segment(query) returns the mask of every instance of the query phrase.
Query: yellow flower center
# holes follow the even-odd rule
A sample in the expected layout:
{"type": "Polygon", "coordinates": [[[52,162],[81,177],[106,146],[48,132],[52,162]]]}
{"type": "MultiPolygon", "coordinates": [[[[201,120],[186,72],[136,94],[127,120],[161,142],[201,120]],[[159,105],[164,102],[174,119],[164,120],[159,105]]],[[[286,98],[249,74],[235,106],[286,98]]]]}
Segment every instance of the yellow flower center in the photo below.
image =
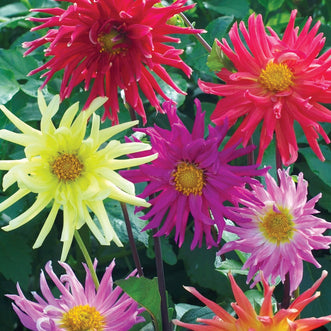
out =
{"type": "Polygon", "coordinates": [[[266,68],[261,71],[259,78],[259,82],[268,90],[274,92],[280,92],[285,90],[293,84],[294,75],[290,69],[286,64],[277,64],[271,62],[267,64],[266,68]]]}
{"type": "Polygon", "coordinates": [[[272,209],[263,217],[262,221],[259,225],[261,231],[268,240],[272,242],[277,244],[289,241],[293,236],[295,230],[291,215],[289,215],[288,211],[280,208],[280,212],[276,212],[272,209]]]}
{"type": "Polygon", "coordinates": [[[88,305],[79,305],[70,309],[68,312],[64,313],[61,322],[60,327],[67,331],[100,331],[104,330],[105,324],[105,318],[97,311],[95,307],[92,307],[88,305]]]}
{"type": "Polygon", "coordinates": [[[52,168],[52,172],[57,176],[59,180],[64,181],[73,181],[79,177],[84,167],[82,163],[79,160],[76,155],[72,154],[62,153],[55,159],[51,166],[52,168]]]}
{"type": "Polygon", "coordinates": [[[111,33],[104,34],[100,34],[98,37],[98,41],[101,48],[100,52],[106,52],[112,55],[117,55],[126,51],[127,49],[126,47],[122,47],[116,46],[124,42],[124,38],[123,37],[119,37],[119,33],[115,30],[113,29],[109,32],[111,33]]]}
{"type": "Polygon", "coordinates": [[[194,164],[185,162],[180,162],[177,166],[176,170],[174,171],[172,175],[174,179],[176,190],[183,193],[184,195],[188,195],[192,193],[195,195],[201,195],[203,187],[205,183],[204,178],[204,171],[194,164]]]}

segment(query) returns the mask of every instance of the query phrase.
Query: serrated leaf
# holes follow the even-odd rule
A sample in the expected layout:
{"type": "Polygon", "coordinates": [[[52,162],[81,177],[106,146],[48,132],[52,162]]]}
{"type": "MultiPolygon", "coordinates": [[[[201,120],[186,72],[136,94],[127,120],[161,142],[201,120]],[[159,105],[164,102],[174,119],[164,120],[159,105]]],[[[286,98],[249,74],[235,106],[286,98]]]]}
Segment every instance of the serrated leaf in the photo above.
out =
{"type": "Polygon", "coordinates": [[[160,294],[159,294],[157,278],[149,279],[142,277],[138,278],[134,277],[129,277],[131,278],[119,280],[115,282],[118,286],[122,288],[124,292],[125,292],[138,303],[147,310],[153,319],[156,331],[162,331],[161,307],[160,309],[161,299],[160,294]]]}

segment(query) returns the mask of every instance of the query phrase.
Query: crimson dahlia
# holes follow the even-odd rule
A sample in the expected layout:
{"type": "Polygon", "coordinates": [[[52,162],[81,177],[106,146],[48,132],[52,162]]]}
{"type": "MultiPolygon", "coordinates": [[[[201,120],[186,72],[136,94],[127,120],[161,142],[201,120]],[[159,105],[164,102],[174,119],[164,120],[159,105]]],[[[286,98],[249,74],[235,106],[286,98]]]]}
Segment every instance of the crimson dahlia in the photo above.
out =
{"type": "Polygon", "coordinates": [[[32,31],[48,28],[48,32],[43,37],[23,44],[24,48],[30,48],[24,53],[27,55],[40,46],[50,43],[44,55],[51,58],[45,64],[30,72],[30,75],[47,70],[42,76],[46,77],[42,87],[46,85],[55,73],[63,69],[64,73],[60,93],[61,99],[69,97],[74,87],[83,82],[86,91],[91,87],[89,97],[85,106],[86,108],[96,96],[105,96],[109,98],[105,105],[104,121],[108,116],[116,125],[118,121],[119,104],[118,99],[118,89],[124,90],[125,102],[129,105],[146,121],[146,117],[139,90],[143,93],[153,107],[162,112],[155,91],[165,99],[168,99],[155,79],[155,75],[173,88],[179,93],[185,94],[176,85],[168,74],[163,65],[171,66],[181,70],[189,77],[192,70],[178,57],[183,51],[170,46],[169,42],[181,42],[178,38],[169,37],[169,34],[186,34],[202,32],[198,30],[171,25],[169,21],[173,16],[193,7],[195,5],[183,6],[188,0],[179,0],[166,7],[154,6],[160,4],[160,0],[99,0],[95,1],[83,0],[59,0],[72,3],[66,10],[59,8],[33,9],[33,11],[52,15],[45,18],[33,17],[29,19],[43,24],[33,28],[32,31]]]}

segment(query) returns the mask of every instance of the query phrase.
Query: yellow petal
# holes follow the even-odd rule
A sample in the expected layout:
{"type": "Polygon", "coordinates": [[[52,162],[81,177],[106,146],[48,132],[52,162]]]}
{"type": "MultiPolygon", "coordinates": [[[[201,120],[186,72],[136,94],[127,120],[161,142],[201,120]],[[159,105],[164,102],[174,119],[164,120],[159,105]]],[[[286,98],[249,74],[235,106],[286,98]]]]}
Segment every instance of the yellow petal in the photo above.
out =
{"type": "Polygon", "coordinates": [[[28,222],[42,211],[48,204],[51,201],[52,197],[48,194],[39,194],[36,200],[32,206],[27,210],[23,213],[9,222],[10,223],[6,226],[2,227],[2,229],[6,231],[10,231],[15,229],[27,223],[28,222]]]}
{"type": "Polygon", "coordinates": [[[35,249],[41,246],[43,243],[46,237],[49,233],[54,223],[56,216],[61,205],[55,202],[54,202],[51,210],[39,234],[33,246],[33,249],[35,249]]]}
{"type": "Polygon", "coordinates": [[[99,136],[99,140],[98,144],[100,145],[115,135],[134,126],[135,125],[136,125],[140,122],[137,120],[135,121],[127,122],[104,129],[100,131],[99,136]]]}
{"type": "Polygon", "coordinates": [[[20,189],[8,198],[2,202],[0,204],[0,212],[6,209],[22,198],[29,193],[30,193],[30,191],[26,189],[20,189]]]}
{"type": "Polygon", "coordinates": [[[149,156],[137,158],[123,160],[119,159],[114,159],[109,161],[109,163],[111,167],[111,169],[115,170],[133,167],[136,166],[147,163],[152,161],[158,157],[158,154],[156,153],[154,154],[149,156]]]}
{"type": "Polygon", "coordinates": [[[29,135],[38,136],[40,135],[40,131],[37,130],[28,125],[24,122],[22,121],[12,113],[5,107],[2,105],[0,105],[0,108],[7,117],[19,130],[25,134],[29,135]]]}
{"type": "Polygon", "coordinates": [[[14,167],[18,165],[23,164],[27,162],[27,159],[22,159],[20,160],[0,160],[0,170],[9,170],[14,167]]]}
{"type": "Polygon", "coordinates": [[[114,241],[116,245],[120,247],[123,246],[116,233],[110,223],[107,212],[106,211],[104,205],[102,201],[90,201],[88,204],[89,207],[94,213],[98,219],[103,230],[106,240],[110,241],[114,241]]]}
{"type": "Polygon", "coordinates": [[[64,114],[61,120],[59,127],[65,127],[70,128],[71,125],[73,120],[79,109],[79,102],[76,102],[67,109],[64,114]]]}

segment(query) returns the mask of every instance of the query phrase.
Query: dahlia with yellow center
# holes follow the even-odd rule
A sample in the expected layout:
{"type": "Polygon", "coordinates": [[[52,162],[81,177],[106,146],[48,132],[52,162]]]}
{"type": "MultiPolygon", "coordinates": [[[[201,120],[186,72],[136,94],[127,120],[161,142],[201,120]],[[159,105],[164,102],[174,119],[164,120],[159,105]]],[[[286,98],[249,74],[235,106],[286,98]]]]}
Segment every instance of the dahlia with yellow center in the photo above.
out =
{"type": "Polygon", "coordinates": [[[217,45],[228,58],[234,68],[235,72],[224,67],[216,75],[224,82],[220,84],[199,81],[199,86],[204,92],[222,96],[211,116],[211,120],[217,125],[229,120],[230,125],[240,122],[237,129],[226,144],[231,145],[241,142],[246,146],[259,124],[262,123],[259,141],[259,150],[257,162],[261,164],[264,152],[274,137],[283,164],[288,165],[294,163],[298,156],[298,147],[294,125],[295,120],[300,125],[312,149],[319,159],[325,160],[318,143],[319,134],[323,137],[326,143],[330,143],[330,139],[320,123],[331,122],[331,111],[324,105],[331,102],[331,49],[323,50],[326,38],[318,30],[321,24],[320,20],[313,26],[310,16],[299,33],[299,28],[294,26],[298,10],[293,10],[282,38],[269,27],[264,26],[262,16],[253,14],[248,18],[248,28],[243,21],[234,24],[229,33],[231,44],[225,39],[217,41],[217,45]]]}
{"type": "Polygon", "coordinates": [[[257,313],[248,299],[236,283],[232,274],[229,274],[232,289],[236,302],[230,304],[238,317],[233,316],[220,306],[202,295],[194,288],[190,287],[184,287],[215,313],[215,317],[212,319],[197,318],[197,322],[203,324],[189,324],[174,319],[173,324],[195,331],[289,331],[297,330],[300,331],[309,331],[331,322],[331,315],[317,318],[314,317],[302,319],[299,318],[301,311],[312,301],[319,297],[320,292],[315,292],[327,275],[325,269],[320,277],[311,287],[292,302],[288,309],[281,309],[274,314],[272,307],[272,295],[275,288],[268,285],[261,272],[261,278],[264,289],[264,300],[259,312],[257,313]]]}
{"type": "MultiPolygon", "coordinates": [[[[46,279],[44,272],[42,271],[40,277],[40,288],[42,297],[35,292],[32,293],[35,301],[28,300],[24,295],[18,283],[17,285],[18,295],[7,295],[13,302],[13,308],[23,325],[30,330],[59,331],[128,331],[136,324],[143,322],[144,318],[140,315],[144,309],[138,307],[138,304],[118,287],[113,287],[112,273],[115,266],[115,261],[113,260],[105,272],[103,276],[98,289],[96,289],[89,269],[84,265],[86,273],[85,286],[82,285],[69,265],[60,261],[60,264],[67,272],[59,277],[55,274],[52,268],[51,261],[47,263],[45,269],[50,279],[54,284],[60,296],[56,297],[51,290],[46,279]]],[[[137,271],[133,271],[128,277],[136,276],[137,271]]],[[[98,265],[94,262],[94,269],[98,265]]]]}
{"type": "Polygon", "coordinates": [[[308,184],[303,178],[303,173],[298,174],[297,185],[289,174],[289,169],[285,170],[278,169],[278,174],[280,181],[279,186],[268,173],[266,177],[266,189],[253,185],[253,194],[264,204],[259,206],[246,201],[240,201],[246,207],[234,208],[233,211],[239,214],[246,221],[236,220],[237,226],[227,225],[224,230],[237,234],[239,238],[237,240],[225,243],[217,255],[224,254],[232,250],[239,250],[250,254],[242,269],[248,268],[248,282],[257,274],[252,285],[256,284],[260,279],[258,271],[262,270],[266,278],[274,284],[278,275],[284,283],[286,274],[289,273],[291,293],[296,289],[302,280],[303,272],[303,259],[319,268],[320,265],[312,254],[312,249],[328,249],[331,243],[331,236],[323,236],[323,232],[331,228],[331,223],[315,216],[318,211],[313,207],[322,195],[319,194],[307,202],[307,188],[308,184]]]}
{"type": "Polygon", "coordinates": [[[116,140],[109,140],[112,136],[135,125],[137,121],[129,122],[106,129],[100,129],[100,117],[94,113],[108,99],[99,97],[93,101],[89,107],[75,118],[79,108],[78,102],[71,106],[64,114],[57,129],[51,120],[59,109],[59,96],[55,96],[48,106],[39,91],[38,102],[42,117],[40,130],[36,130],[23,122],[2,105],[0,108],[7,117],[22,133],[17,133],[3,129],[0,133],[0,138],[16,144],[24,146],[25,158],[18,160],[0,160],[0,169],[9,171],[3,176],[3,185],[4,191],[16,182],[19,190],[0,204],[0,212],[4,210],[31,192],[37,194],[36,200],[31,207],[20,215],[10,221],[8,225],[2,228],[6,231],[13,230],[27,223],[51,203],[52,207],[48,216],[33,247],[41,246],[45,238],[50,231],[60,208],[63,208],[63,228],[61,239],[64,243],[61,260],[65,260],[71,244],[74,232],[86,223],[100,244],[109,245],[112,240],[120,247],[121,243],[110,223],[102,200],[109,198],[139,206],[150,206],[146,201],[135,196],[134,184],[121,177],[116,170],[139,165],[155,159],[156,155],[152,155],[134,159],[116,159],[120,156],[152,149],[148,144],[140,143],[121,143],[116,140]],[[90,134],[85,138],[88,120],[92,116],[90,134]],[[90,210],[98,219],[100,224],[95,224],[90,215],[90,210]]]}
{"type": "Polygon", "coordinates": [[[178,116],[174,104],[166,101],[163,106],[167,114],[170,125],[170,130],[163,129],[155,125],[154,128],[134,129],[147,134],[150,138],[152,147],[151,153],[158,153],[158,158],[150,164],[142,165],[137,169],[121,171],[121,175],[133,182],[149,182],[140,196],[144,198],[150,197],[151,208],[142,218],[150,221],[143,230],[152,229],[158,229],[156,236],[169,235],[175,227],[175,240],[179,246],[183,244],[190,214],[194,222],[191,249],[198,245],[201,247],[204,240],[207,248],[218,245],[222,237],[223,229],[225,225],[224,217],[238,217],[226,206],[230,203],[237,206],[239,200],[243,198],[259,203],[247,186],[251,184],[260,185],[254,177],[264,175],[266,169],[257,170],[257,165],[247,166],[231,166],[231,161],[250,152],[255,146],[250,146],[243,149],[234,146],[224,149],[219,149],[227,133],[227,125],[215,127],[208,126],[209,135],[205,137],[205,122],[200,103],[196,99],[197,110],[192,132],[188,130],[178,116]],[[215,228],[217,229],[217,238],[213,237],[212,233],[215,228]]]}
{"type": "Polygon", "coordinates": [[[144,124],[147,122],[142,95],[147,99],[149,104],[158,111],[162,111],[158,95],[166,100],[170,99],[161,88],[155,76],[174,89],[178,93],[187,94],[177,86],[164,67],[173,67],[187,75],[191,75],[192,69],[184,63],[180,57],[183,50],[175,48],[172,44],[181,42],[177,35],[186,34],[196,34],[204,31],[187,27],[181,27],[171,22],[179,14],[194,7],[194,3],[186,6],[187,0],[169,1],[169,5],[162,5],[161,0],[100,0],[96,1],[78,0],[60,0],[56,2],[68,4],[65,9],[60,7],[32,9],[32,11],[48,15],[33,15],[29,20],[40,23],[32,31],[46,29],[44,35],[37,39],[23,43],[23,47],[27,48],[26,55],[42,46],[46,47],[44,54],[47,62],[30,72],[31,75],[45,71],[41,76],[46,78],[43,84],[44,87],[57,71],[64,72],[60,93],[61,99],[68,98],[71,94],[73,89],[83,83],[85,89],[90,91],[85,107],[89,105],[96,96],[107,96],[108,98],[104,105],[105,111],[102,119],[110,118],[114,124],[118,124],[119,100],[119,92],[123,93],[126,103],[142,117],[144,124]]]}

